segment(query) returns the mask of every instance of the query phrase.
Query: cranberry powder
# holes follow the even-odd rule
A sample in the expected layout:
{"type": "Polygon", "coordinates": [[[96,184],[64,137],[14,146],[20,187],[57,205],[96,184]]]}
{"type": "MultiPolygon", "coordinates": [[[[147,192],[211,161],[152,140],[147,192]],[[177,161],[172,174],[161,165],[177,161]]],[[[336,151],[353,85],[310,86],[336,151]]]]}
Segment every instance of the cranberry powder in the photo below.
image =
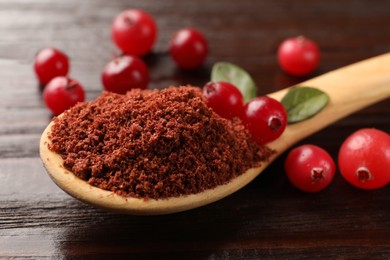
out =
{"type": "Polygon", "coordinates": [[[160,199],[198,193],[226,183],[249,169],[260,165],[262,161],[266,161],[273,152],[269,147],[256,145],[239,119],[228,120],[220,117],[207,105],[207,101],[199,88],[190,86],[170,87],[160,90],[132,90],[123,95],[108,92],[104,92],[96,100],[78,104],[55,119],[49,137],[51,141],[48,149],[62,156],[66,168],[91,185],[125,196],[148,199],[160,199]]]}

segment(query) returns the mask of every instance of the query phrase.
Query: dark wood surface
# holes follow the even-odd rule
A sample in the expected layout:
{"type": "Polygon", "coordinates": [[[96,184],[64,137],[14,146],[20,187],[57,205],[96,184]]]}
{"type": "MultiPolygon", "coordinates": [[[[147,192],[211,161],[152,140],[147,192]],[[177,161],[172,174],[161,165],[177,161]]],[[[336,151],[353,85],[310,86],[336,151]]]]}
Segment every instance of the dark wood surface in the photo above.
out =
{"type": "MultiPolygon", "coordinates": [[[[150,88],[161,88],[169,85],[192,84],[201,86],[209,80],[211,66],[218,61],[228,61],[244,67],[256,80],[259,95],[277,90],[354,62],[390,51],[390,1],[351,0],[303,1],[242,0],[210,1],[203,0],[181,1],[176,0],[156,1],[103,1],[51,1],[1,0],[0,5],[0,249],[0,258],[11,259],[70,258],[116,258],[128,256],[135,258],[155,257],[196,259],[390,259],[390,191],[388,187],[373,191],[358,190],[344,181],[339,173],[329,188],[317,194],[303,193],[290,186],[283,169],[284,155],[247,187],[220,201],[202,208],[172,215],[143,217],[109,213],[84,204],[74,199],[55,186],[45,172],[38,154],[38,144],[41,133],[52,117],[43,103],[32,68],[35,53],[42,47],[58,47],[71,57],[71,75],[86,87],[88,101],[94,99],[101,91],[100,73],[103,67],[118,51],[110,41],[110,25],[113,17],[125,9],[135,7],[146,10],[155,17],[159,28],[159,35],[153,53],[145,57],[151,72],[150,88]],[[297,78],[286,75],[278,67],[276,60],[276,47],[285,37],[304,35],[318,42],[322,56],[319,68],[307,78],[297,78]],[[167,44],[173,32],[187,26],[196,27],[205,33],[210,45],[210,54],[206,63],[201,69],[190,72],[177,69],[167,54],[167,44]]],[[[323,146],[335,159],[342,140],[354,131],[364,127],[374,127],[390,132],[390,106],[387,100],[363,110],[340,121],[301,142],[323,146]]]]}

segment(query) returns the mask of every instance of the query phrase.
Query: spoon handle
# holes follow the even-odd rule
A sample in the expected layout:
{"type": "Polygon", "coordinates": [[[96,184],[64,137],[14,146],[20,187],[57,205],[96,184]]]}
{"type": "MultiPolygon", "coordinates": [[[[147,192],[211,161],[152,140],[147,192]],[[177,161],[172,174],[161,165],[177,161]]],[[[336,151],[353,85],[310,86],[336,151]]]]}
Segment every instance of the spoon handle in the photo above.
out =
{"type": "MultiPolygon", "coordinates": [[[[336,121],[348,115],[372,104],[386,99],[390,97],[390,52],[385,54],[344,67],[322,75],[299,84],[301,86],[308,86],[317,88],[328,94],[330,99],[328,104],[323,110],[313,117],[301,122],[289,125],[280,138],[269,144],[270,147],[280,152],[285,150],[292,145],[302,139],[322,129],[336,121]]],[[[280,101],[285,94],[289,88],[268,95],[280,101]]]]}

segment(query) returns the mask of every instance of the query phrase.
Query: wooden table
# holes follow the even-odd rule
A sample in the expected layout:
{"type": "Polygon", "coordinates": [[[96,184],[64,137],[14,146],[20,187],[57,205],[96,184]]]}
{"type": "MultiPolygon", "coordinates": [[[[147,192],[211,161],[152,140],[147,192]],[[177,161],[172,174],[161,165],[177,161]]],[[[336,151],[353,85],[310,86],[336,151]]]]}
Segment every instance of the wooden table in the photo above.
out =
{"type": "MultiPolygon", "coordinates": [[[[0,258],[10,259],[29,258],[116,258],[130,255],[134,257],[157,257],[195,259],[390,259],[390,192],[388,187],[373,191],[362,191],[351,186],[338,174],[329,188],[320,193],[308,194],[298,191],[288,182],[283,169],[284,155],[247,187],[220,201],[202,208],[176,214],[151,217],[122,215],[105,212],[77,201],[55,186],[45,172],[38,154],[38,144],[41,133],[50,120],[51,115],[44,105],[32,68],[35,53],[42,47],[58,47],[71,57],[71,75],[85,86],[88,101],[96,98],[102,90],[100,75],[103,67],[118,51],[110,39],[110,22],[120,11],[134,7],[144,9],[154,16],[159,27],[159,36],[153,52],[145,58],[150,69],[151,79],[150,88],[161,88],[170,85],[192,84],[201,86],[209,80],[211,67],[216,61],[227,61],[242,66],[252,75],[258,86],[258,95],[266,94],[351,63],[390,51],[390,2],[383,0],[274,1],[270,0],[182,1],[167,0],[163,1],[97,1],[1,0],[0,5],[0,226],[0,258]],[[322,58],[319,68],[307,78],[289,77],[279,69],[276,59],[277,45],[286,37],[303,35],[313,39],[320,45],[322,58]],[[167,44],[174,31],[191,25],[204,32],[210,44],[210,54],[204,67],[195,71],[183,71],[176,68],[167,53],[167,44]]],[[[340,121],[301,142],[323,146],[335,159],[342,141],[355,130],[366,127],[374,127],[390,132],[390,106],[387,100],[363,110],[340,121]]]]}

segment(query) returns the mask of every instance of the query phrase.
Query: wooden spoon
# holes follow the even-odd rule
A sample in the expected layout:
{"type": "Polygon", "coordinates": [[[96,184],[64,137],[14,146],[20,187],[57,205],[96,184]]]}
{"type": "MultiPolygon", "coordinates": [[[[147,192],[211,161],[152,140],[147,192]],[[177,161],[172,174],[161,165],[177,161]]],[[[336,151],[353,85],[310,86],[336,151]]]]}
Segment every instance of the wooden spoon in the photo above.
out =
{"type": "MultiPolygon", "coordinates": [[[[95,187],[80,179],[63,167],[63,161],[59,155],[49,150],[48,145],[50,141],[48,137],[53,122],[49,124],[43,133],[40,142],[40,155],[44,165],[51,178],[59,187],[72,196],[89,204],[111,211],[129,214],[144,215],[152,215],[165,214],[183,211],[199,207],[219,200],[237,191],[249,183],[257,176],[273,161],[287,149],[300,140],[342,118],[373,103],[390,98],[390,52],[349,66],[338,69],[302,83],[298,85],[317,87],[328,94],[330,98],[329,104],[318,114],[307,120],[288,126],[280,138],[267,145],[278,152],[266,163],[257,168],[252,168],[224,185],[196,194],[157,200],[153,199],[147,200],[120,196],[112,192],[95,187]]],[[[268,95],[280,101],[289,89],[285,89],[268,95]]]]}

